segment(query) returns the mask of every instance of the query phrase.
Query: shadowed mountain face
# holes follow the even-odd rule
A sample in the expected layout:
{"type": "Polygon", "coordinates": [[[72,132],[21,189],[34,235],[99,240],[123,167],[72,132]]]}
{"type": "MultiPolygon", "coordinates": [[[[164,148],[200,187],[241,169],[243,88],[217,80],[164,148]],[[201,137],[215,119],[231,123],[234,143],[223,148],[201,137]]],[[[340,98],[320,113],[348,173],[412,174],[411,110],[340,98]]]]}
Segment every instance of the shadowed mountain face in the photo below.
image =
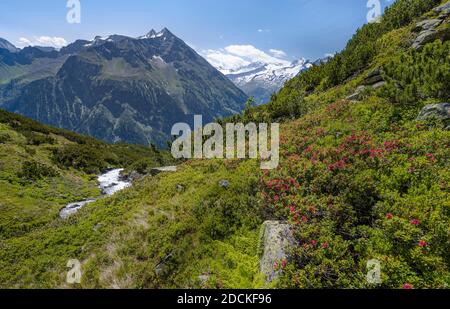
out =
{"type": "Polygon", "coordinates": [[[114,35],[104,38],[96,37],[93,41],[78,40],[59,51],[30,47],[15,51],[0,48],[0,108],[19,113],[45,123],[87,134],[109,142],[125,141],[130,143],[163,145],[170,137],[170,131],[173,124],[180,121],[191,122],[194,114],[202,114],[205,121],[239,112],[243,109],[247,96],[230,81],[187,45],[166,29],[158,33],[153,30],[145,36],[136,38],[114,35]]]}
{"type": "Polygon", "coordinates": [[[13,44],[8,41],[4,39],[0,38],[0,47],[1,49],[5,49],[11,52],[15,52],[19,50],[13,45],[13,44]]]}

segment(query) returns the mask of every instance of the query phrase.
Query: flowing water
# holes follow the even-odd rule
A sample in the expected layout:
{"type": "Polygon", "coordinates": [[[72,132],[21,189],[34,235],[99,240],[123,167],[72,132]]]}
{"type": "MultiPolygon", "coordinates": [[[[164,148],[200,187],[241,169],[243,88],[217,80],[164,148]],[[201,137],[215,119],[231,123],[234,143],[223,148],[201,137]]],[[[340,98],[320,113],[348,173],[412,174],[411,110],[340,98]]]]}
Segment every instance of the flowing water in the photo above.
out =
{"type": "MultiPolygon", "coordinates": [[[[117,192],[129,187],[133,184],[132,183],[121,178],[121,173],[124,169],[115,169],[107,172],[98,176],[99,187],[102,191],[103,196],[111,196],[117,192]]],[[[97,200],[98,199],[87,199],[85,200],[69,204],[60,211],[60,218],[65,219],[79,211],[83,207],[97,200]]]]}

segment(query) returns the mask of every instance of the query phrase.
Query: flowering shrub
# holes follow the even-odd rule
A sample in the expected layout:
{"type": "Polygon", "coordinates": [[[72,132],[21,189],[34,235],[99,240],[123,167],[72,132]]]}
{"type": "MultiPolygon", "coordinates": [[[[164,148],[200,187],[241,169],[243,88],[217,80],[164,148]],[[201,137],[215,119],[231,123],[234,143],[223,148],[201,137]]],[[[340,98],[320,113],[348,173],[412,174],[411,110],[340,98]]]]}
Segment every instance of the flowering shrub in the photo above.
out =
{"type": "MultiPolygon", "coordinates": [[[[447,38],[426,44],[422,50],[411,50],[411,38],[417,36],[410,31],[417,22],[416,18],[443,1],[400,0],[388,8],[380,23],[369,24],[360,29],[344,50],[322,66],[312,68],[286,83],[285,87],[266,105],[253,108],[242,121],[260,121],[284,119],[290,121],[281,128],[281,167],[265,175],[260,182],[263,214],[270,219],[288,220],[294,227],[298,245],[290,253],[289,265],[284,271],[278,286],[292,288],[352,288],[363,287],[407,289],[437,287],[450,288],[450,150],[450,132],[444,129],[449,124],[430,121],[418,122],[414,119],[426,104],[448,102],[450,77],[450,43],[447,38]],[[343,99],[353,92],[375,68],[382,68],[381,73],[386,83],[377,89],[367,86],[354,103],[343,99]],[[374,259],[381,263],[381,284],[371,284],[366,280],[367,262],[374,259]],[[290,179],[294,179],[299,186],[283,187],[290,179]]],[[[420,20],[433,16],[432,12],[420,20]]]]}
{"type": "MultiPolygon", "coordinates": [[[[295,228],[295,235],[300,245],[292,250],[289,263],[279,284],[282,287],[312,288],[325,287],[375,287],[366,282],[367,260],[376,259],[382,263],[382,288],[411,288],[448,287],[450,283],[450,242],[449,238],[450,204],[448,185],[450,178],[448,166],[450,154],[446,145],[450,145],[450,132],[441,130],[430,131],[410,121],[399,125],[393,125],[393,116],[399,112],[383,100],[373,98],[357,105],[339,102],[339,114],[330,113],[328,108],[285,126],[282,130],[285,140],[282,151],[284,159],[280,169],[265,173],[260,182],[264,209],[270,209],[266,216],[289,220],[295,228]],[[376,115],[386,125],[381,133],[378,125],[367,129],[365,119],[359,115],[376,115]],[[377,114],[384,109],[384,115],[377,114]]],[[[283,269],[282,264],[279,260],[277,269],[283,269]]]]}

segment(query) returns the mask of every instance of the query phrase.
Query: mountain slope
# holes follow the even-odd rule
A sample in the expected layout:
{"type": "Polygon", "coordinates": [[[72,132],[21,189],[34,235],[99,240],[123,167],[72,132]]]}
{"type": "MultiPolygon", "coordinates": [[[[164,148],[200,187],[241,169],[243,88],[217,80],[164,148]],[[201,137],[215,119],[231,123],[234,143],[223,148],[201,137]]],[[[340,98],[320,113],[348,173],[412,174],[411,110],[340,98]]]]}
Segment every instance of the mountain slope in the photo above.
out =
{"type": "Polygon", "coordinates": [[[450,98],[450,1],[397,0],[385,13],[380,23],[368,24],[358,31],[343,50],[327,63],[313,68],[293,79],[265,106],[249,109],[243,116],[233,117],[232,121],[283,121],[280,140],[282,157],[280,168],[261,178],[261,191],[263,208],[272,210],[271,219],[288,220],[292,225],[298,245],[291,252],[277,286],[284,288],[448,288],[450,284],[450,206],[449,175],[450,112],[448,102],[450,98]],[[380,278],[371,282],[367,279],[370,261],[381,266],[380,278]],[[296,188],[289,183],[290,178],[299,181],[300,186],[296,188]],[[428,27],[435,18],[437,26],[428,27]]]}
{"type": "Polygon", "coordinates": [[[4,39],[0,38],[0,49],[5,49],[11,52],[17,52],[18,50],[13,44],[8,41],[4,39]]]}
{"type": "Polygon", "coordinates": [[[47,52],[37,48],[26,48],[15,54],[0,49],[0,106],[8,110],[22,114],[45,123],[87,134],[109,142],[125,141],[140,144],[154,143],[162,145],[170,138],[170,130],[173,124],[180,121],[192,122],[191,114],[201,114],[208,122],[215,118],[240,112],[247,99],[246,95],[167,29],[157,33],[153,30],[147,35],[136,39],[123,36],[115,35],[104,38],[97,37],[92,41],[77,41],[58,52],[54,51],[47,52]]]}

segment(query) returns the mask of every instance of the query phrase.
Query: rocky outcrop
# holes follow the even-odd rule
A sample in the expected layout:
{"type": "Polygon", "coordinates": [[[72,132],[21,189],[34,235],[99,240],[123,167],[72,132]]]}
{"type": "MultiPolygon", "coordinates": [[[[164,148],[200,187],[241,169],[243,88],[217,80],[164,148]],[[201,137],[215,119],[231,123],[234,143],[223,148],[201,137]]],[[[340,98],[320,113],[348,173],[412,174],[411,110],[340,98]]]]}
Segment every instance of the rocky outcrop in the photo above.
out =
{"type": "Polygon", "coordinates": [[[161,173],[166,173],[177,172],[177,166],[168,166],[164,167],[153,168],[150,170],[150,174],[153,176],[155,176],[161,173]]]}
{"type": "Polygon", "coordinates": [[[434,12],[441,15],[438,16],[443,16],[445,17],[450,15],[450,1],[446,3],[433,9],[434,12]]]}
{"type": "Polygon", "coordinates": [[[362,85],[358,86],[355,92],[346,98],[347,100],[354,101],[359,100],[360,97],[362,92],[366,89],[366,86],[362,85]]]}
{"type": "Polygon", "coordinates": [[[415,49],[419,50],[426,44],[434,41],[438,39],[445,41],[450,39],[450,30],[448,17],[450,16],[450,1],[438,7],[433,10],[435,13],[440,15],[433,18],[424,20],[416,24],[414,31],[419,33],[413,42],[412,47],[415,49]]]}
{"type": "Polygon", "coordinates": [[[295,237],[294,239],[292,226],[286,222],[278,221],[265,221],[261,229],[260,250],[261,255],[260,264],[260,271],[265,277],[266,283],[269,283],[276,279],[281,274],[281,270],[275,268],[275,264],[288,259],[287,251],[296,244],[295,237]]]}
{"type": "Polygon", "coordinates": [[[429,19],[420,22],[416,24],[415,29],[414,27],[413,31],[417,32],[434,29],[442,23],[442,19],[429,19]]]}
{"type": "Polygon", "coordinates": [[[372,71],[367,75],[362,83],[362,85],[368,86],[372,86],[384,81],[384,79],[382,75],[382,70],[380,66],[372,71]]]}
{"type": "Polygon", "coordinates": [[[422,31],[413,43],[412,47],[418,50],[422,48],[425,44],[429,43],[441,38],[443,34],[433,29],[430,29],[422,31]]]}
{"type": "Polygon", "coordinates": [[[381,87],[385,85],[386,83],[382,75],[383,71],[381,67],[378,67],[372,71],[367,75],[363,81],[360,86],[358,86],[355,92],[346,98],[348,100],[357,100],[359,99],[361,94],[365,89],[369,88],[376,89],[381,87]]]}
{"type": "Polygon", "coordinates": [[[423,121],[431,119],[437,119],[441,120],[447,125],[447,129],[450,128],[450,103],[441,103],[439,104],[431,104],[424,107],[417,118],[418,121],[423,121]]]}
{"type": "Polygon", "coordinates": [[[144,177],[144,175],[136,171],[133,171],[127,175],[126,179],[130,181],[130,182],[134,182],[144,177]]]}

